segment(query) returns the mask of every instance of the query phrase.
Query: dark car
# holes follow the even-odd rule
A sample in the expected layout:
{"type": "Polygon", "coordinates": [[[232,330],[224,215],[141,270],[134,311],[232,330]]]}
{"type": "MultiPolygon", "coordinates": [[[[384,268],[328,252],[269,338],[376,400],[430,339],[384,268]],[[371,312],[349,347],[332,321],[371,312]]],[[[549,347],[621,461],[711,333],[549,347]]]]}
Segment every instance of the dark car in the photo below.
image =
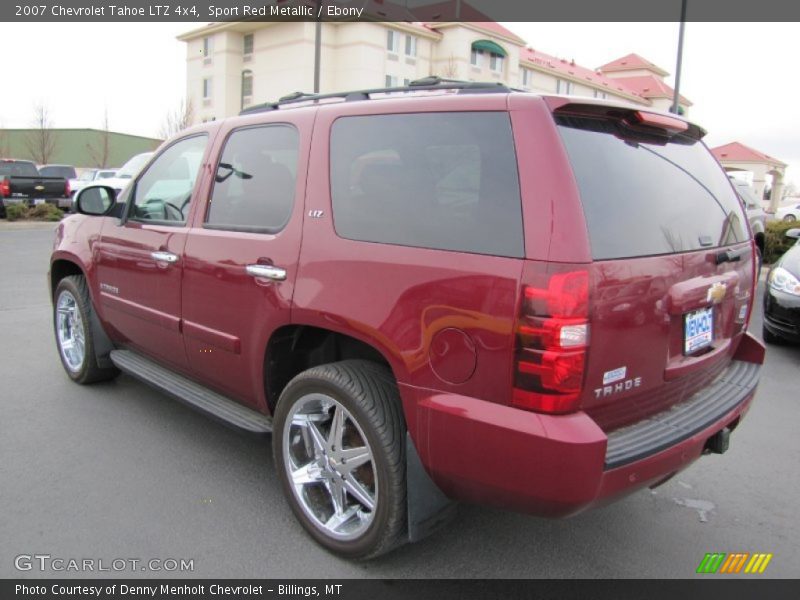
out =
{"type": "Polygon", "coordinates": [[[799,240],[773,265],[768,277],[764,298],[763,339],[769,343],[778,343],[784,340],[800,344],[800,228],[787,230],[785,236],[799,240]]]}
{"type": "Polygon", "coordinates": [[[76,211],[58,225],[50,269],[57,348],[68,377],[81,384],[108,379],[123,371],[235,427],[261,434],[271,433],[278,478],[297,518],[315,540],[342,556],[367,558],[422,537],[450,516],[450,500],[473,502],[552,517],[567,516],[666,480],[706,453],[721,453],[755,396],[765,347],[746,331],[754,302],[756,251],[744,208],[703,140],[704,130],[682,118],[598,100],[518,93],[500,85],[427,79],[412,86],[320,97],[296,95],[235,117],[194,126],[166,142],[117,196],[113,186],[90,186],[76,196],[76,211]]]}
{"type": "Polygon", "coordinates": [[[47,202],[49,203],[58,204],[61,199],[68,198],[70,193],[69,181],[61,176],[43,175],[32,161],[0,158],[0,217],[5,217],[7,206],[20,203],[27,205],[35,205],[47,202]]]}

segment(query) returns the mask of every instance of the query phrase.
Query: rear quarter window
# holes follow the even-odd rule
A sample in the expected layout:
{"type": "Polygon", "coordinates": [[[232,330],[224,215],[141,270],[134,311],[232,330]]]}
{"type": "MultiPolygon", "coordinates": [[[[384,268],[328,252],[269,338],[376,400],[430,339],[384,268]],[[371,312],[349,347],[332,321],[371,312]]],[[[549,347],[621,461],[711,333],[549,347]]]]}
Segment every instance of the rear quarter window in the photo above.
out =
{"type": "Polygon", "coordinates": [[[334,122],[331,137],[331,188],[335,230],[339,236],[355,240],[521,258],[524,253],[523,230],[517,164],[509,116],[504,112],[464,112],[459,113],[428,113],[343,117],[334,122]]]}
{"type": "Polygon", "coordinates": [[[729,245],[746,240],[749,236],[743,209],[725,174],[706,147],[699,141],[683,136],[676,136],[668,143],[634,141],[628,138],[611,122],[569,117],[556,119],[578,184],[589,233],[593,257],[597,260],[676,253],[729,245]]]}

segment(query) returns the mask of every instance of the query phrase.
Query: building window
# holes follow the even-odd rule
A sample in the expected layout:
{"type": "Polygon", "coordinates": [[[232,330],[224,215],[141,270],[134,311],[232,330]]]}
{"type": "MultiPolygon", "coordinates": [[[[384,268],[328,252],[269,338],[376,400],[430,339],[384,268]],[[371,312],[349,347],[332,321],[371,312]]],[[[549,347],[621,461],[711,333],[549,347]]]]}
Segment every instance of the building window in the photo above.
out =
{"type": "Polygon", "coordinates": [[[386,87],[399,87],[399,77],[392,75],[386,75],[385,79],[385,83],[386,87]]]}
{"type": "Polygon", "coordinates": [[[394,30],[390,29],[387,32],[387,50],[394,53],[399,53],[400,49],[400,34],[394,30]]]}
{"type": "Polygon", "coordinates": [[[596,89],[594,89],[594,97],[597,98],[605,99],[607,98],[607,94],[596,89]]]}
{"type": "Polygon", "coordinates": [[[202,91],[203,95],[202,96],[204,100],[210,99],[212,94],[212,78],[204,78],[202,84],[202,91]]]}
{"type": "Polygon", "coordinates": [[[250,55],[253,53],[254,45],[254,34],[250,33],[243,36],[243,55],[250,55]]]}
{"type": "Polygon", "coordinates": [[[203,49],[202,53],[204,58],[209,58],[213,52],[213,39],[210,37],[204,37],[203,40],[203,49]]]}
{"type": "Polygon", "coordinates": [[[568,81],[557,79],[556,93],[559,94],[569,95],[572,91],[572,82],[568,81]]]}
{"type": "Polygon", "coordinates": [[[483,59],[484,55],[483,51],[473,48],[471,52],[471,64],[479,68],[483,66],[483,59]]]}
{"type": "Polygon", "coordinates": [[[405,78],[404,81],[403,85],[407,87],[410,86],[411,81],[409,78],[405,78]]]}
{"type": "Polygon", "coordinates": [[[242,72],[241,87],[241,108],[244,108],[250,102],[253,92],[253,74],[251,70],[245,70],[242,72]]]}
{"type": "Polygon", "coordinates": [[[500,54],[490,53],[490,60],[489,62],[491,70],[497,72],[502,72],[504,59],[500,54]]]}
{"type": "Polygon", "coordinates": [[[412,57],[416,57],[417,53],[417,37],[410,35],[406,35],[405,44],[405,55],[412,57]]]}
{"type": "Polygon", "coordinates": [[[522,79],[522,86],[529,89],[532,85],[533,77],[533,72],[529,69],[523,68],[521,69],[522,79]]]}

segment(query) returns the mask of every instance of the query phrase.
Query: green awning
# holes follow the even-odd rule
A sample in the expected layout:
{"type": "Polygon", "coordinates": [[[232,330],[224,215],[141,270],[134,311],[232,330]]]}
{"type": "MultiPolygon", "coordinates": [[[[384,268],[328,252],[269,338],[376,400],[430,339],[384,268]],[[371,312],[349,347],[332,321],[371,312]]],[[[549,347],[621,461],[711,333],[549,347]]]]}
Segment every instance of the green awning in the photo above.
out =
{"type": "Polygon", "coordinates": [[[499,55],[503,57],[507,57],[507,53],[501,46],[494,42],[489,40],[479,40],[472,43],[472,49],[475,50],[482,50],[482,51],[499,55]]]}

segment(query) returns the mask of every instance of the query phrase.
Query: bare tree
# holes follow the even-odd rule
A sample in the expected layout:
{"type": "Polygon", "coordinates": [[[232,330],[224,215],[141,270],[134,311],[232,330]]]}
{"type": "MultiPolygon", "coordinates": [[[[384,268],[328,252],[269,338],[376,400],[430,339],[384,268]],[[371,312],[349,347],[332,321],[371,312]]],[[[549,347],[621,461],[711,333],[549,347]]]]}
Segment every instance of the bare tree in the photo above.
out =
{"type": "Polygon", "coordinates": [[[193,107],[191,99],[183,99],[175,109],[167,113],[162,124],[159,132],[161,137],[165,139],[190,126],[193,121],[193,107]]]}
{"type": "Polygon", "coordinates": [[[104,168],[108,166],[110,151],[110,137],[108,111],[107,106],[104,111],[104,115],[99,140],[87,143],[87,149],[90,157],[96,167],[104,168]]]}
{"type": "Polygon", "coordinates": [[[56,145],[56,133],[53,131],[51,118],[49,110],[47,106],[43,101],[34,106],[34,119],[32,123],[32,130],[25,140],[27,149],[31,158],[39,164],[48,164],[55,151],[56,145]]]}
{"type": "Polygon", "coordinates": [[[8,139],[8,135],[5,131],[4,125],[0,120],[0,157],[5,157],[9,155],[8,139]]]}
{"type": "Polygon", "coordinates": [[[451,53],[446,62],[442,70],[442,77],[452,79],[456,78],[458,75],[458,68],[454,54],[451,53]]]}
{"type": "MultiPolygon", "coordinates": [[[[783,189],[783,198],[793,198],[800,195],[800,188],[793,182],[787,182],[783,189]]],[[[0,139],[0,154],[2,154],[2,139],[0,139]]]]}

